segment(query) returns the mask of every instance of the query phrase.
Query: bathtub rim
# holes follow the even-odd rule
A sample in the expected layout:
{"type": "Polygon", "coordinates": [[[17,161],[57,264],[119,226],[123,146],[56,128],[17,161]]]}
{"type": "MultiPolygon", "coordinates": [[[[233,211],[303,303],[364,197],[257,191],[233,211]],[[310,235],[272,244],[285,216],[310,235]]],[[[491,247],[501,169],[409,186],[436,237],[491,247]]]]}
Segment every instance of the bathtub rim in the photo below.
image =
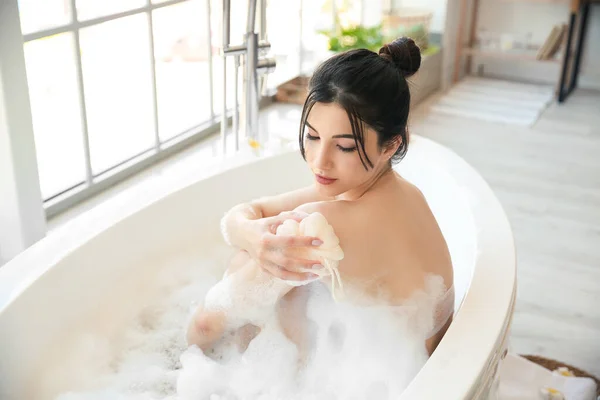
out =
{"type": "Polygon", "coordinates": [[[496,375],[498,363],[504,358],[514,312],[517,292],[516,257],[515,241],[507,214],[490,186],[478,172],[460,156],[444,146],[429,139],[419,138],[431,142],[441,152],[436,156],[455,158],[449,164],[453,167],[449,174],[456,176],[453,172],[462,171],[462,186],[470,188],[477,188],[477,198],[481,202],[472,204],[471,211],[476,221],[478,242],[474,273],[465,293],[464,297],[451,325],[437,348],[398,400],[415,399],[478,399],[487,394],[482,392],[496,375]],[[483,292],[488,296],[491,291],[502,296],[496,299],[496,313],[488,314],[483,304],[478,304],[477,292],[483,292]],[[446,379],[450,373],[449,368],[458,369],[461,379],[446,379]],[[473,347],[484,349],[480,355],[463,351],[473,347]],[[475,335],[464,335],[463,329],[471,327],[475,335]],[[499,279],[492,282],[485,281],[494,277],[499,279]],[[487,335],[485,340],[479,335],[483,332],[487,335]],[[480,248],[486,248],[487,252],[481,252],[480,248]],[[493,334],[495,330],[498,334],[494,339],[493,334]],[[488,329],[495,326],[497,330],[488,329]],[[485,320],[487,324],[480,324],[485,320]]]}
{"type": "MultiPolygon", "coordinates": [[[[516,267],[514,251],[514,241],[508,220],[501,205],[489,186],[474,168],[454,152],[432,140],[413,135],[412,142],[421,144],[451,167],[448,171],[453,177],[458,170],[463,179],[469,182],[468,188],[476,189],[477,196],[482,196],[489,208],[479,207],[477,215],[491,227],[483,231],[484,236],[502,237],[507,252],[492,264],[510,268],[504,283],[500,308],[497,313],[488,316],[488,326],[501,326],[496,330],[489,329],[477,332],[476,337],[463,335],[461,330],[477,322],[481,312],[472,294],[474,287],[485,286],[485,276],[473,275],[464,295],[459,311],[437,349],[401,396],[402,400],[412,398],[418,394],[419,399],[455,398],[460,399],[471,398],[475,393],[479,383],[487,377],[497,361],[495,352],[506,337],[510,325],[516,293],[516,267]],[[468,360],[464,357],[456,357],[457,343],[467,343],[472,347],[481,348],[482,352],[468,360]],[[448,376],[448,365],[461,371],[451,379],[442,379],[448,376]],[[432,385],[432,379],[443,380],[445,384],[432,385]],[[473,347],[474,339],[479,345],[473,347]]],[[[186,177],[164,188],[164,180],[156,181],[157,190],[149,196],[146,189],[135,190],[129,195],[107,201],[70,221],[51,235],[44,238],[11,260],[0,268],[0,290],[10,282],[15,284],[10,295],[0,303],[0,319],[13,302],[40,277],[48,272],[62,259],[107,229],[143,209],[177,191],[224,172],[243,168],[250,163],[260,162],[265,158],[285,156],[296,153],[298,149],[289,149],[265,157],[233,160],[223,163],[220,159],[215,160],[215,168],[192,178],[186,177]]],[[[474,271],[481,271],[480,267],[484,261],[478,253],[474,271]]]]}
{"type": "MultiPolygon", "coordinates": [[[[109,228],[122,222],[143,209],[163,200],[175,192],[188,188],[203,180],[213,178],[225,172],[244,168],[250,164],[259,162],[263,159],[248,154],[242,156],[230,155],[221,158],[217,157],[203,165],[204,170],[199,174],[197,170],[175,177],[169,174],[128,189],[118,195],[95,206],[66,222],[49,235],[47,235],[17,255],[0,267],[0,294],[7,288],[12,290],[11,294],[0,299],[0,320],[10,305],[38,279],[51,270],[54,265],[70,255],[80,247],[93,240],[109,228]]],[[[291,152],[285,151],[268,157],[284,156],[291,152]]]]}

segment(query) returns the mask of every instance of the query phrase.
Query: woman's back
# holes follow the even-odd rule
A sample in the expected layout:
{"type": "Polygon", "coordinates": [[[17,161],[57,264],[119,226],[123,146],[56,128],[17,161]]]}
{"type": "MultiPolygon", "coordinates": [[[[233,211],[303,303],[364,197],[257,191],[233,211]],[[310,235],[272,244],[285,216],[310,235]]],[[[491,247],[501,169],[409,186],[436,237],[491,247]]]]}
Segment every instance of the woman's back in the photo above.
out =
{"type": "Polygon", "coordinates": [[[396,305],[409,296],[417,289],[423,287],[426,276],[433,274],[441,276],[448,288],[452,285],[453,275],[450,257],[444,238],[422,194],[418,189],[391,171],[386,177],[382,177],[376,186],[372,188],[359,199],[352,201],[337,200],[319,203],[313,206],[305,205],[298,209],[306,211],[321,211],[333,225],[345,255],[340,264],[340,271],[346,284],[369,293],[369,295],[396,305]]]}
{"type": "MultiPolygon", "coordinates": [[[[367,304],[374,303],[401,306],[417,292],[426,290],[430,277],[437,276],[443,281],[445,290],[451,290],[453,283],[453,272],[449,251],[438,225],[421,192],[392,170],[380,178],[375,185],[359,198],[352,201],[337,200],[305,204],[298,209],[309,212],[321,211],[333,226],[345,256],[338,266],[348,301],[367,304]]],[[[441,328],[428,342],[428,350],[432,351],[445,331],[441,328]]],[[[453,304],[453,297],[447,300],[453,304]]]]}

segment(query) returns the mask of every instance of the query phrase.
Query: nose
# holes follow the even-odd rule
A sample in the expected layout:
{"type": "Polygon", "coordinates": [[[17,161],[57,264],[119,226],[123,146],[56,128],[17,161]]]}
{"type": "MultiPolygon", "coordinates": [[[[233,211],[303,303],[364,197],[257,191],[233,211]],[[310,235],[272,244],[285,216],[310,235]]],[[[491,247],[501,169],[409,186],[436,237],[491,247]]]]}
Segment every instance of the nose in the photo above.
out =
{"type": "Polygon", "coordinates": [[[331,169],[333,165],[333,162],[330,151],[329,146],[325,146],[321,145],[315,149],[316,152],[314,160],[314,167],[323,171],[327,171],[331,169]]]}

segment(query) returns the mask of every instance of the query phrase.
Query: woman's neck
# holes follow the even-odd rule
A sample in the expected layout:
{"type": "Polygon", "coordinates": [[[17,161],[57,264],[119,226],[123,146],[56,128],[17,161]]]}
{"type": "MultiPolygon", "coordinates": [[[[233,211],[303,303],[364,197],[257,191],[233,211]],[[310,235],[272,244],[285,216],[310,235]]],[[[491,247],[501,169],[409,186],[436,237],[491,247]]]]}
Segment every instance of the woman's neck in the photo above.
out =
{"type": "Polygon", "coordinates": [[[387,166],[377,173],[369,180],[360,186],[341,194],[336,197],[337,200],[354,201],[358,200],[370,191],[394,178],[395,178],[395,174],[391,166],[387,166]]]}

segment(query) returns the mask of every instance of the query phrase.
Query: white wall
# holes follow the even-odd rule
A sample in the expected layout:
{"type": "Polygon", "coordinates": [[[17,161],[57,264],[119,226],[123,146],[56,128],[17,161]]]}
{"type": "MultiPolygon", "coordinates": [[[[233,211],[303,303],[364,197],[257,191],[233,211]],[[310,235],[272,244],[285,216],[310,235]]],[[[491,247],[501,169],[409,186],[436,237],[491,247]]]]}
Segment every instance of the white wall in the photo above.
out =
{"type": "MultiPolygon", "coordinates": [[[[481,0],[477,29],[484,28],[488,31],[524,34],[531,32],[533,42],[542,44],[552,28],[553,24],[568,23],[569,19],[569,6],[568,2],[560,3],[551,3],[519,2],[488,0],[481,0]]],[[[497,76],[505,76],[511,78],[531,80],[554,84],[558,82],[560,74],[561,63],[518,62],[495,59],[474,58],[473,68],[475,72],[478,63],[484,66],[484,73],[497,76]]],[[[588,22],[588,32],[584,45],[580,71],[579,86],[584,87],[600,88],[600,19],[600,6],[591,6],[588,22]]]]}
{"type": "Polygon", "coordinates": [[[362,23],[367,26],[371,26],[379,24],[381,21],[381,17],[383,12],[384,2],[382,1],[362,0],[363,7],[362,10],[362,23]]]}
{"type": "Polygon", "coordinates": [[[434,33],[441,33],[444,31],[446,15],[447,0],[393,0],[393,4],[394,8],[403,7],[413,7],[430,9],[433,13],[430,27],[430,31],[434,33]]]}
{"type": "Polygon", "coordinates": [[[458,27],[460,20],[460,0],[448,0],[446,5],[445,16],[444,34],[442,36],[442,68],[441,87],[442,91],[446,91],[452,86],[454,70],[454,58],[456,46],[459,31],[458,27]]]}

